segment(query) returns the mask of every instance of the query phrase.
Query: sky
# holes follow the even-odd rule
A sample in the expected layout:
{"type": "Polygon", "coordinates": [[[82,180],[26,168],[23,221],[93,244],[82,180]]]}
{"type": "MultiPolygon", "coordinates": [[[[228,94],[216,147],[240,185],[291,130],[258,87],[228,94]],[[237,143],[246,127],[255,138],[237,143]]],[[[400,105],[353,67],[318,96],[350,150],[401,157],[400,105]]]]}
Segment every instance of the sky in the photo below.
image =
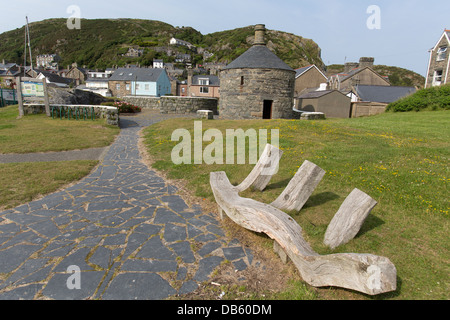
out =
{"type": "Polygon", "coordinates": [[[426,75],[429,58],[429,49],[435,46],[445,29],[450,29],[450,1],[446,0],[285,0],[211,0],[207,1],[193,0],[110,0],[106,1],[100,0],[16,0],[12,1],[0,0],[2,9],[7,8],[0,20],[0,33],[22,27],[27,15],[30,23],[51,18],[69,18],[75,13],[67,9],[73,6],[78,7],[81,18],[89,19],[104,18],[133,18],[157,20],[176,26],[189,26],[205,34],[265,23],[267,29],[287,32],[314,40],[322,50],[322,59],[326,65],[358,62],[360,57],[375,57],[375,64],[394,66],[412,70],[422,75],[426,75]]]}

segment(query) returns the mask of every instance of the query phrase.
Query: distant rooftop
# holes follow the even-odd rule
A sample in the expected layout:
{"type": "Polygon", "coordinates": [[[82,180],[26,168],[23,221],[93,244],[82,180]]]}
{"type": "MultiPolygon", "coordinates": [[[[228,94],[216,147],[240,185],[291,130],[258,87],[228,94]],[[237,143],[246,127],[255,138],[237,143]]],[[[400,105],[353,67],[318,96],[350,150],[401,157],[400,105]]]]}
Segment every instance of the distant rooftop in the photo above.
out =
{"type": "Polygon", "coordinates": [[[160,76],[164,69],[147,68],[120,68],[115,70],[114,74],[108,79],[111,81],[145,81],[156,82],[160,76]]]}

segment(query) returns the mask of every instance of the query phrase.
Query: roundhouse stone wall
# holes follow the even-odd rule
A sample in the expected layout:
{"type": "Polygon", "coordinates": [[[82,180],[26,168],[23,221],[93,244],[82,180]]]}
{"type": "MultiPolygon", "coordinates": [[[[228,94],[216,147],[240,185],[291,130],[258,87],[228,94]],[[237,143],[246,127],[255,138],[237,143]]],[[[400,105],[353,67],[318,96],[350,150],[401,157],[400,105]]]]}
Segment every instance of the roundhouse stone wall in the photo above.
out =
{"type": "Polygon", "coordinates": [[[242,69],[227,69],[222,71],[220,75],[221,87],[221,97],[219,103],[219,109],[220,117],[226,119],[261,119],[263,116],[264,100],[269,100],[273,101],[272,110],[272,119],[291,119],[293,115],[295,71],[276,69],[260,69],[244,68],[242,69]]]}

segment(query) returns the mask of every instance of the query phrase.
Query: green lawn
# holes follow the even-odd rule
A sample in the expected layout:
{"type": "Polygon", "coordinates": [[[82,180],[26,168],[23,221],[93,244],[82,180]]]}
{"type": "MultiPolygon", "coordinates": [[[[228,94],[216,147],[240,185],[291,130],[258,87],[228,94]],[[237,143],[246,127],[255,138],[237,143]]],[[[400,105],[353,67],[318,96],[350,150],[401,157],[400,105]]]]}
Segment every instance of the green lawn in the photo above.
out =
{"type": "MultiPolygon", "coordinates": [[[[106,124],[104,119],[92,121],[82,121],[53,119],[43,115],[31,115],[18,119],[18,106],[9,106],[0,109],[0,154],[17,153],[30,153],[73,150],[108,146],[113,142],[120,129],[106,124]]],[[[68,161],[66,162],[0,164],[0,210],[14,207],[55,191],[64,186],[79,180],[89,174],[99,161],[68,161]]]]}
{"type": "MultiPolygon", "coordinates": [[[[225,135],[225,129],[280,129],[280,146],[284,151],[279,171],[265,192],[247,191],[241,195],[267,203],[276,199],[305,160],[312,161],[326,171],[326,175],[305,206],[301,211],[288,213],[303,227],[305,237],[316,251],[322,254],[342,252],[369,253],[388,257],[396,266],[398,273],[398,288],[396,292],[384,294],[370,299],[449,299],[449,265],[450,257],[448,184],[450,180],[449,166],[450,148],[450,113],[446,111],[411,113],[387,113],[372,117],[353,119],[330,119],[323,121],[256,120],[248,121],[203,121],[203,130],[217,128],[225,135]],[[349,243],[333,251],[322,243],[327,226],[342,203],[354,188],[358,188],[377,200],[378,204],[366,221],[357,237],[349,243]]],[[[252,171],[253,165],[174,165],[171,160],[172,149],[180,143],[171,141],[172,131],[181,128],[188,129],[193,137],[194,120],[184,119],[172,119],[152,126],[145,130],[146,143],[154,162],[155,168],[166,172],[169,178],[185,180],[194,195],[215,202],[209,184],[209,172],[214,171],[225,171],[234,185],[239,183],[252,171]]],[[[370,297],[357,293],[339,289],[310,289],[318,299],[364,299],[370,297]]],[[[277,297],[284,298],[290,294],[283,292],[277,297]]],[[[212,142],[203,142],[204,149],[212,142]]],[[[265,238],[261,236],[263,247],[265,238]]]]}
{"type": "Polygon", "coordinates": [[[119,132],[120,128],[107,125],[104,119],[91,120],[81,121],[53,119],[43,115],[28,115],[18,120],[18,106],[9,106],[4,108],[0,108],[0,154],[17,153],[34,153],[39,152],[62,151],[104,147],[109,145],[114,141],[115,137],[119,132]]]}

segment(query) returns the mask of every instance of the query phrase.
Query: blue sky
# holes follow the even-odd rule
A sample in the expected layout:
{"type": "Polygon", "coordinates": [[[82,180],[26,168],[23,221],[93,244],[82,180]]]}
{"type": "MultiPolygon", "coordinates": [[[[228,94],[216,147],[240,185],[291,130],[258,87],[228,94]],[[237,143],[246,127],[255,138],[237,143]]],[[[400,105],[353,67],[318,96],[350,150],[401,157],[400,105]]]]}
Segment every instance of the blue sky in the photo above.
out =
{"type": "Polygon", "coordinates": [[[71,14],[66,12],[69,6],[75,5],[80,8],[82,18],[138,18],[163,21],[175,26],[190,26],[204,34],[262,23],[269,29],[292,33],[307,38],[313,39],[322,48],[322,58],[325,64],[341,64],[345,62],[357,62],[361,56],[375,57],[375,63],[396,66],[412,70],[422,75],[426,73],[429,56],[428,50],[436,44],[445,29],[450,29],[450,0],[333,0],[244,0],[203,1],[195,0],[133,0],[125,1],[111,0],[107,1],[77,0],[14,0],[7,3],[8,12],[0,19],[0,33],[24,26],[26,14],[30,22],[53,18],[68,18],[71,14]],[[369,29],[366,24],[374,12],[367,13],[367,8],[374,4],[380,8],[380,29],[369,29]]]}

